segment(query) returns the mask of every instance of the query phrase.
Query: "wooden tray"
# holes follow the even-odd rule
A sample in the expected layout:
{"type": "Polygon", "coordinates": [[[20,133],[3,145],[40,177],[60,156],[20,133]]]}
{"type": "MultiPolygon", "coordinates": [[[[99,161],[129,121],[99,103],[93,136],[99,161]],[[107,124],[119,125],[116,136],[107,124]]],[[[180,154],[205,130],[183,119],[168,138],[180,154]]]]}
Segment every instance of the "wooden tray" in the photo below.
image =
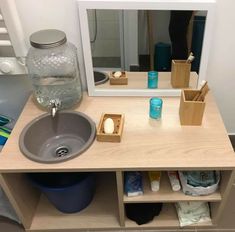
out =
{"type": "Polygon", "coordinates": [[[97,131],[97,141],[106,142],[121,142],[121,138],[123,130],[124,122],[124,115],[122,114],[113,114],[103,113],[100,120],[97,131]],[[104,122],[107,118],[111,118],[114,122],[114,130],[113,134],[105,134],[104,131],[104,122]]]}
{"type": "Polygon", "coordinates": [[[127,75],[125,71],[123,71],[121,76],[118,78],[116,78],[112,75],[116,72],[111,72],[110,75],[110,79],[109,77],[110,81],[110,85],[126,85],[128,84],[128,80],[127,75]]]}

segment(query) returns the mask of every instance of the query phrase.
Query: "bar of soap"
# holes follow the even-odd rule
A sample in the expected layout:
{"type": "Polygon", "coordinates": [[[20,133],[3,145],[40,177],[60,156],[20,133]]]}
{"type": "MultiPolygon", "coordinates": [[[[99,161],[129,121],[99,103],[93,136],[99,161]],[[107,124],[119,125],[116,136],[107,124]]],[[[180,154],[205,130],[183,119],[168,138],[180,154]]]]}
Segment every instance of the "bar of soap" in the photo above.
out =
{"type": "Polygon", "coordinates": [[[114,131],[114,122],[111,118],[107,118],[104,122],[104,130],[105,134],[112,134],[114,131]]]}
{"type": "Polygon", "coordinates": [[[122,72],[120,71],[115,72],[113,75],[115,78],[120,78],[122,76],[122,72]]]}

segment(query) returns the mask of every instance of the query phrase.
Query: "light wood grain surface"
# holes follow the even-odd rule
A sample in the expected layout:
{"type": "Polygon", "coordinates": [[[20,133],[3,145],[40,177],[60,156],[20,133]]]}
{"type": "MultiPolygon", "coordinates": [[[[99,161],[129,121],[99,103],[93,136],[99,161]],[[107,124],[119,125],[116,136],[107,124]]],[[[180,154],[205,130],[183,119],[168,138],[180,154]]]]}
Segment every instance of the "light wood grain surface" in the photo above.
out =
{"type": "Polygon", "coordinates": [[[209,93],[206,99],[206,105],[204,118],[201,126],[181,126],[179,119],[179,97],[163,97],[163,109],[161,122],[149,118],[149,97],[89,97],[84,93],[83,101],[76,110],[84,112],[92,118],[97,126],[103,112],[108,113],[116,113],[125,115],[125,121],[122,139],[121,143],[111,143],[94,141],[93,145],[85,152],[79,156],[71,160],[65,162],[54,164],[43,164],[32,161],[23,156],[19,149],[18,142],[20,133],[27,123],[44,112],[35,106],[31,98],[29,99],[11,135],[0,156],[0,172],[38,172],[100,170],[149,170],[153,169],[166,170],[219,169],[231,169],[235,168],[235,158],[234,153],[222,120],[212,95],[209,93]]]}
{"type": "MultiPolygon", "coordinates": [[[[147,72],[127,72],[128,84],[126,85],[110,85],[109,81],[103,84],[99,85],[98,85],[94,88],[101,89],[148,89],[147,86],[148,80],[147,76],[147,72]]],[[[158,75],[158,89],[171,89],[173,88],[171,84],[171,72],[159,72],[158,75]]],[[[190,75],[189,88],[196,88],[198,79],[198,76],[196,72],[191,72],[190,75]]]]}

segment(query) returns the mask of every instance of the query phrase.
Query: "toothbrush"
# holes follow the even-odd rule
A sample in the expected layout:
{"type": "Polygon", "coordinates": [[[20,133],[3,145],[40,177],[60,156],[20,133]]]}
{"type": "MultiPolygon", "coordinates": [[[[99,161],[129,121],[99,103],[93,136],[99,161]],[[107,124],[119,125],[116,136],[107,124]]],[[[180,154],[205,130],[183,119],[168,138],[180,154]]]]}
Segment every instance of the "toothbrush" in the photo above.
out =
{"type": "Polygon", "coordinates": [[[196,58],[194,57],[192,52],[191,51],[186,61],[186,63],[190,63],[196,58]]]}
{"type": "Polygon", "coordinates": [[[193,99],[193,101],[203,101],[205,97],[206,94],[208,93],[209,89],[207,82],[208,81],[203,80],[201,83],[201,86],[199,90],[199,94],[198,92],[193,99]]]}

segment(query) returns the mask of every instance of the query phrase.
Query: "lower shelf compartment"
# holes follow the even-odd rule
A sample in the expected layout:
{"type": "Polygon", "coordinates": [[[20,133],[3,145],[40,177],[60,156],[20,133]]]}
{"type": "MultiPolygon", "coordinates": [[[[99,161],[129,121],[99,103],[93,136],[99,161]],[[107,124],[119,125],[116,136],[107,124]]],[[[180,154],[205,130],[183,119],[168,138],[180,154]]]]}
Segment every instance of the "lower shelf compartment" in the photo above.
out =
{"type": "Polygon", "coordinates": [[[113,173],[98,174],[97,186],[96,193],[90,205],[85,209],[77,213],[69,214],[65,214],[59,211],[48,201],[46,197],[42,194],[31,225],[30,231],[56,230],[68,229],[66,230],[77,229],[84,229],[107,228],[120,228],[118,216],[118,209],[116,183],[115,174],[113,173]]]}
{"type": "MultiPolygon", "coordinates": [[[[148,223],[141,225],[137,225],[136,222],[133,221],[127,218],[125,220],[125,224],[126,228],[131,228],[135,229],[140,228],[145,228],[149,229],[156,228],[179,228],[180,226],[176,210],[174,204],[169,204],[171,203],[167,204],[163,204],[163,207],[161,212],[160,215],[155,217],[154,220],[148,223]]],[[[190,226],[185,227],[183,228],[198,227],[210,227],[214,225],[210,222],[211,223],[206,223],[194,224],[190,226]]]]}

